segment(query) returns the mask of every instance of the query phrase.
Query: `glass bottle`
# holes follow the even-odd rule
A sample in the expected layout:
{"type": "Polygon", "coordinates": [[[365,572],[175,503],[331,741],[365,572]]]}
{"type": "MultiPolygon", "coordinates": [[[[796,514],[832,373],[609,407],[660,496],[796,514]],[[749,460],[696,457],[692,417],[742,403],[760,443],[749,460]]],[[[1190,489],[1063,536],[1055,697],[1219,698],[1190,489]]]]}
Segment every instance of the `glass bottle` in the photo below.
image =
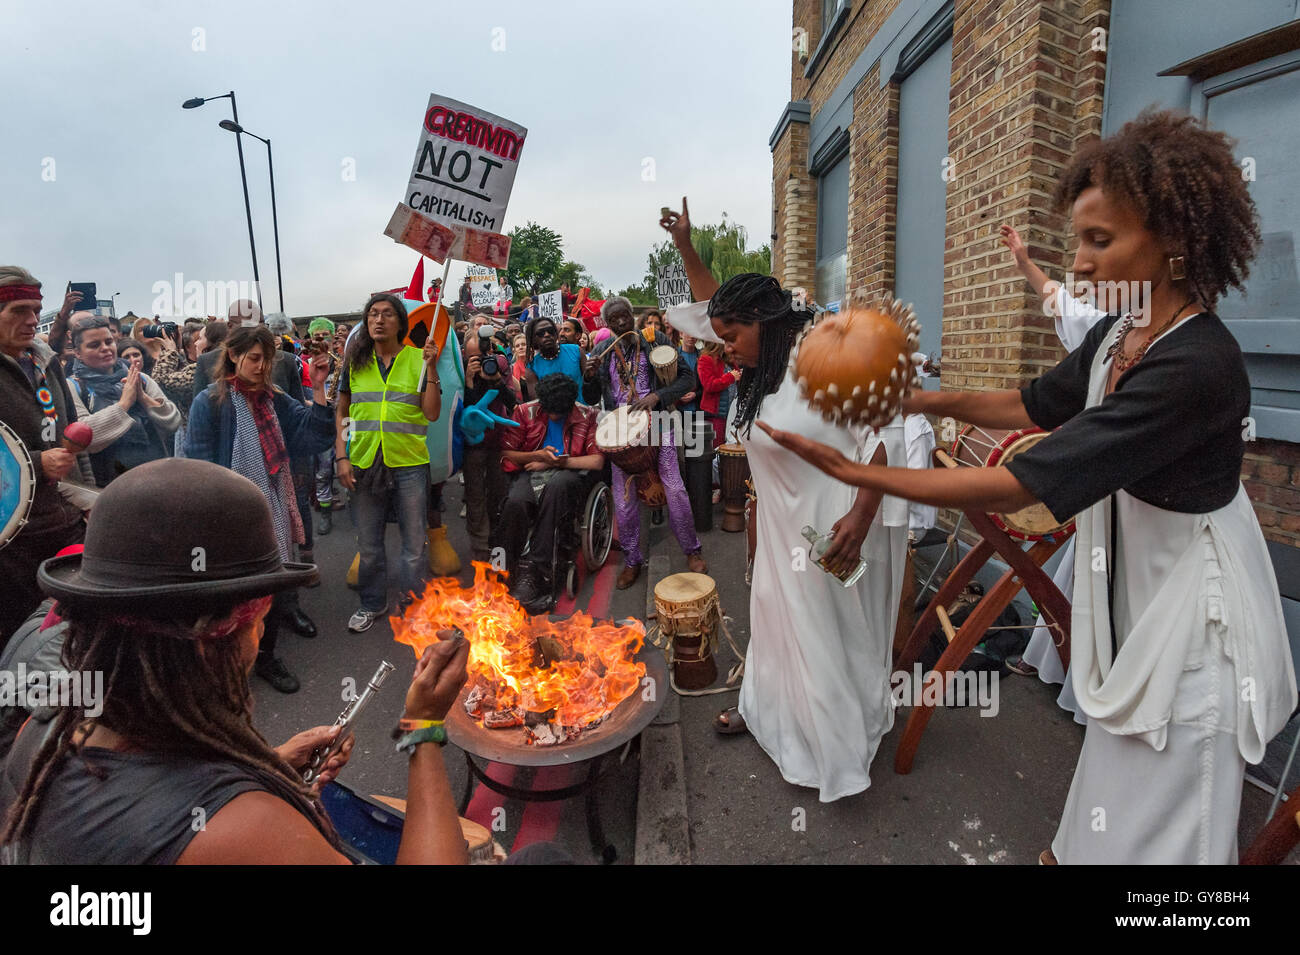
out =
{"type": "MultiPolygon", "coordinates": [[[[811,559],[827,573],[831,573],[823,562],[822,557],[833,541],[833,537],[829,535],[821,535],[810,525],[806,525],[802,530],[802,536],[809,542],[811,559]]],[[[860,557],[858,563],[841,574],[833,574],[846,588],[855,585],[867,569],[867,561],[860,557]]]]}

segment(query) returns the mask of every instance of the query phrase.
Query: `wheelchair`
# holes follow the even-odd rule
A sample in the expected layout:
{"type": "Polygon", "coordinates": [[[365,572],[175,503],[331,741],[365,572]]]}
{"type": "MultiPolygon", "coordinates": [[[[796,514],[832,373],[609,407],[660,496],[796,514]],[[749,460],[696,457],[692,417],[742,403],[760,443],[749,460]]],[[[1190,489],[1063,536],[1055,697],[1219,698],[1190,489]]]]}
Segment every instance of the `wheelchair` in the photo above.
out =
{"type": "Polygon", "coordinates": [[[612,546],[614,531],[613,499],[610,484],[596,475],[575,521],[570,537],[570,548],[564,550],[557,545],[554,566],[553,584],[557,587],[562,579],[564,590],[571,598],[576,596],[579,583],[577,560],[581,559],[585,574],[591,574],[599,570],[606,561],[612,546]]]}

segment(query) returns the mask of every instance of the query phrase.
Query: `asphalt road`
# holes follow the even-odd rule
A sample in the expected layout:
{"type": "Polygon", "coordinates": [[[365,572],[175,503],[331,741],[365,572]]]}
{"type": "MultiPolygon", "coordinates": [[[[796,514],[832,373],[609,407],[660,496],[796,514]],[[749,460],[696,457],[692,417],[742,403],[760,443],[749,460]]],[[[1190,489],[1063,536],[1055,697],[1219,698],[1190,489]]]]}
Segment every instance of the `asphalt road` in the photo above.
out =
{"type": "MultiPolygon", "coordinates": [[[[929,724],[909,775],[895,774],[893,760],[908,710],[901,708],[873,763],[870,789],[830,804],[820,804],[814,791],[787,784],[751,736],[720,737],[712,728],[712,717],[735,700],[735,693],[680,699],[680,717],[691,861],[697,864],[803,863],[1032,864],[1053,835],[1084,733],[1055,703],[1057,689],[1032,678],[1011,675],[1000,680],[998,715],[984,717],[976,707],[939,710],[929,724]]],[[[302,592],[302,605],[321,630],[313,641],[283,631],[281,654],[302,683],[300,692],[285,697],[255,678],[256,723],[273,744],[308,726],[332,722],[343,706],[344,680],[362,684],[384,658],[398,667],[357,726],[357,747],[339,780],[361,793],[403,795],[406,785],[406,761],[393,752],[389,735],[415,664],[411,649],[394,642],[387,620],[361,635],[347,633],[346,620],[357,607],[356,595],[342,583],[356,545],[346,510],[336,516],[334,532],[315,543],[324,584],[302,592]]],[[[478,784],[466,816],[494,830],[495,838],[507,851],[538,840],[558,842],[582,864],[601,861],[589,842],[583,798],[529,803],[496,795],[478,784]]],[[[596,791],[604,834],[621,864],[634,861],[640,747],[635,744],[609,758],[596,791]]],[[[702,536],[706,557],[742,651],[749,638],[748,589],[744,583],[744,535],[718,531],[716,507],[714,531],[702,536]]],[[[604,616],[645,618],[647,576],[626,592],[612,589],[621,556],[615,551],[601,574],[585,581],[575,604],[604,616]]],[[[516,773],[497,766],[492,773],[521,787],[552,788],[578,781],[571,767],[516,773]]],[[[450,541],[465,559],[469,540],[459,513],[463,490],[455,478],[446,486],[446,515],[450,541]]],[[[1246,845],[1262,824],[1269,797],[1250,785],[1245,786],[1239,838],[1246,845]]],[[[666,526],[650,528],[646,521],[647,554],[668,557],[670,574],[685,570],[685,560],[666,526]]],[[[449,745],[447,761],[455,794],[463,793],[468,774],[462,753],[449,745]]],[[[717,662],[722,674],[735,662],[725,648],[717,662]]],[[[395,526],[389,533],[390,568],[398,546],[395,526]]],[[[467,585],[473,576],[467,562],[460,579],[467,585]]]]}

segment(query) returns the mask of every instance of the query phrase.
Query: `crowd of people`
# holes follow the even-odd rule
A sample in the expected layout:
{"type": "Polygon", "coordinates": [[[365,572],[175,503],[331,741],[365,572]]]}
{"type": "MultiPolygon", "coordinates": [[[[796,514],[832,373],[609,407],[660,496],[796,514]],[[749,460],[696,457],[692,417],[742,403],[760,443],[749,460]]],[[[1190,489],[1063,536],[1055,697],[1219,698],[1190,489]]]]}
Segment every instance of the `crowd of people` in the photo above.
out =
{"type": "MultiPolygon", "coordinates": [[[[642,574],[642,517],[666,519],[691,571],[706,572],[691,501],[682,478],[683,433],[659,435],[651,481],[609,459],[618,449],[599,434],[605,416],[699,409],[716,443],[743,442],[757,498],[749,645],[739,703],[718,716],[719,733],[749,732],[785,778],[830,802],[867,789],[874,756],[894,721],[891,646],[918,506],[1009,513],[1041,502],[1060,523],[1075,519],[1080,553],[1068,582],[1073,600],[1070,699],[1088,729],[1048,862],[1234,862],[1244,765],[1256,761],[1296,707],[1295,676],[1269,553],[1240,478],[1250,388],[1239,346],[1212,309],[1229,288],[1241,287],[1259,243],[1258,217],[1225,138],[1180,115],[1151,113],[1080,151],[1062,172],[1056,195],[1080,239],[1072,273],[1098,286],[1141,289],[1130,315],[1084,307],[1031,263],[1014,228],[1002,233],[1019,269],[1054,308],[1069,357],[1021,390],[912,392],[896,419],[877,429],[828,422],[802,399],[789,368],[792,349],[814,316],[772,277],[746,273],[719,283],[691,245],[688,207],[660,218],[682,258],[695,303],[640,315],[621,297],[606,300],[597,326],[540,316],[526,299],[513,315],[473,309],[466,283],[455,306],[467,527],[475,560],[503,559],[515,596],[533,614],[552,608],[558,568],[573,554],[576,510],[593,481],[611,486],[625,589],[642,574]],[[1053,432],[1002,468],[916,468],[907,422],[923,414],[1006,430],[1038,427],[1053,432]],[[820,574],[793,571],[790,556],[806,525],[832,533],[820,574]]],[[[390,610],[385,525],[398,523],[397,612],[418,589],[426,545],[430,573],[454,573],[425,436],[449,408],[445,341],[412,345],[406,304],[390,292],[371,295],[352,330],[316,318],[300,339],[291,322],[239,301],[223,321],[121,323],[64,307],[46,339],[34,334],[42,300],[39,280],[21,267],[0,266],[0,419],[27,451],[34,480],[28,520],[0,551],[0,575],[12,596],[0,610],[0,637],[34,655],[57,645],[68,668],[109,674],[101,716],[64,708],[17,726],[0,788],[7,814],[1,843],[21,861],[346,862],[318,791],[348,759],[345,746],[313,787],[300,782],[303,765],[333,731],[318,726],[273,749],[251,726],[249,673],[288,693],[298,685],[274,651],[280,625],[315,635],[293,595],[320,580],[311,555],[313,532],[330,533],[345,498],[356,530],[358,607],[347,628],[362,632],[390,610]],[[209,806],[206,828],[190,829],[192,806],[209,806]]],[[[399,861],[464,861],[442,757],[443,718],[465,679],[466,645],[449,630],[419,661],[394,737],[411,757],[407,820],[399,861]]]]}

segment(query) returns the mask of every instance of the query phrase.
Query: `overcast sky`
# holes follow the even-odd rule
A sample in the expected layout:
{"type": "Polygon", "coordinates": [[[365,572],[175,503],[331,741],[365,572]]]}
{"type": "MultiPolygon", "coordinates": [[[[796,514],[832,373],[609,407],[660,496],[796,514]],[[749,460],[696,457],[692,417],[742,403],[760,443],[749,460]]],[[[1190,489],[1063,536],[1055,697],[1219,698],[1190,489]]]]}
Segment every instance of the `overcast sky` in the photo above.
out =
{"type": "MultiPolygon", "coordinates": [[[[0,96],[6,128],[0,162],[5,211],[0,221],[0,261],[27,266],[45,285],[47,309],[58,304],[66,281],[95,281],[101,299],[119,291],[118,312],[151,313],[156,281],[251,281],[252,271],[233,134],[216,125],[230,116],[228,99],[182,111],[184,99],[235,91],[244,128],[273,140],[286,311],[291,315],[359,309],[369,291],[407,283],[418,256],[382,235],[406,185],[428,96],[436,92],[501,115],[529,129],[503,231],[533,219],[563,234],[566,253],[615,290],[642,278],[649,247],[666,235],[657,226],[658,210],[688,194],[695,223],[716,221],[724,210],[749,231],[751,248],[770,234],[771,156],[766,142],[789,96],[791,7],[789,0],[445,2],[104,2],[7,0],[0,8],[0,96]],[[643,180],[644,158],[652,157],[654,181],[643,180]],[[343,179],[348,159],[355,161],[355,181],[343,179]]],[[[275,260],[265,146],[243,139],[266,311],[276,310],[275,260]]]]}

